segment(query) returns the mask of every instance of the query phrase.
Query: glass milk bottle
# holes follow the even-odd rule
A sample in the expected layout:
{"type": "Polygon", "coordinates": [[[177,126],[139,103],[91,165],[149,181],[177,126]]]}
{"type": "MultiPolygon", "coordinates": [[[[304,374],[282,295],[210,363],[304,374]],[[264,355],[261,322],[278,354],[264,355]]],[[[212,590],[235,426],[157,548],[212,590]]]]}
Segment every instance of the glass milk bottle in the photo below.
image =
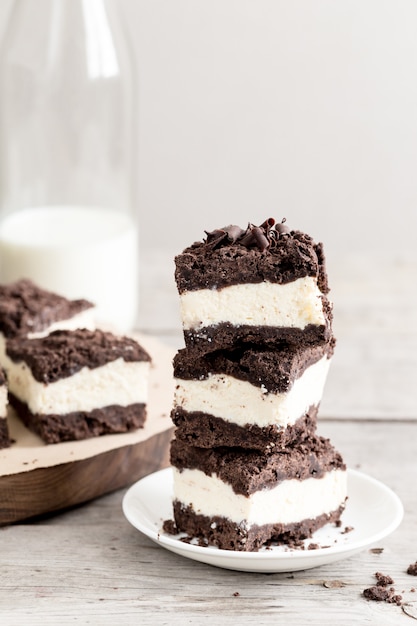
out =
{"type": "Polygon", "coordinates": [[[133,190],[135,93],[135,75],[128,43],[117,12],[117,3],[102,0],[15,0],[0,53],[0,282],[5,283],[26,277],[44,287],[71,298],[84,297],[96,303],[98,322],[123,333],[134,327],[137,311],[138,275],[138,239],[136,209],[133,190]]]}

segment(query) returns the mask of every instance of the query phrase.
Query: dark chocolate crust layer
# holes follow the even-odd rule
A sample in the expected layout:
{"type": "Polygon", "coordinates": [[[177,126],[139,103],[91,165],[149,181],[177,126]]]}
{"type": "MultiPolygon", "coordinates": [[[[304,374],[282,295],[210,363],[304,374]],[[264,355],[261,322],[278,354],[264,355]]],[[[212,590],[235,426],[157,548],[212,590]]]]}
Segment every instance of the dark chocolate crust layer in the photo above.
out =
{"type": "Polygon", "coordinates": [[[9,435],[7,420],[7,418],[0,418],[0,449],[10,447],[11,443],[9,435]]]}
{"type": "Polygon", "coordinates": [[[257,387],[262,387],[269,393],[283,393],[288,391],[305,370],[325,356],[329,358],[333,355],[335,342],[333,337],[329,342],[312,345],[284,345],[279,349],[267,349],[249,344],[244,349],[237,348],[227,351],[221,350],[197,357],[187,349],[180,350],[174,358],[174,378],[188,380],[205,380],[211,375],[226,375],[249,383],[257,387]]]}
{"type": "Polygon", "coordinates": [[[5,385],[7,381],[6,376],[4,370],[3,371],[1,367],[0,370],[0,386],[1,386],[5,385]]]}
{"type": "Polygon", "coordinates": [[[51,383],[73,375],[84,367],[92,369],[102,366],[119,358],[129,362],[151,361],[150,356],[136,341],[128,337],[121,337],[99,330],[91,331],[83,329],[70,331],[56,331],[45,337],[33,339],[12,339],[7,342],[7,355],[15,362],[23,361],[27,364],[36,380],[43,383],[51,383]]]}
{"type": "Polygon", "coordinates": [[[218,478],[232,487],[235,493],[247,496],[259,490],[272,488],[284,480],[293,479],[304,480],[310,478],[321,478],[325,473],[337,469],[347,469],[341,456],[333,447],[328,439],[314,435],[304,440],[295,447],[288,447],[277,452],[266,455],[257,451],[234,448],[221,447],[208,449],[192,446],[178,439],[174,439],[171,444],[171,464],[178,469],[197,469],[208,475],[216,474],[218,478]]]}
{"type": "Polygon", "coordinates": [[[274,542],[280,544],[288,544],[297,543],[304,539],[311,537],[314,532],[326,524],[338,521],[344,509],[344,505],[340,506],[337,510],[324,514],[312,519],[306,519],[300,522],[289,524],[270,524],[259,526],[252,526],[248,529],[242,524],[237,524],[226,518],[217,516],[209,517],[195,513],[191,507],[184,507],[179,501],[174,501],[174,519],[178,532],[186,532],[188,536],[202,540],[209,545],[214,545],[222,549],[238,551],[257,551],[266,543],[274,542]]]}
{"type": "Polygon", "coordinates": [[[209,233],[205,242],[197,242],[184,250],[175,260],[176,267],[175,276],[179,293],[191,290],[220,288],[243,283],[259,283],[264,281],[283,284],[307,276],[316,277],[319,288],[324,295],[329,292],[323,247],[321,243],[316,244],[310,236],[295,230],[280,234],[268,225],[274,221],[272,218],[259,227],[249,226],[246,232],[238,227],[231,226],[209,233]],[[259,246],[259,237],[263,237],[265,244],[259,246]],[[237,236],[236,230],[231,229],[237,229],[242,232],[237,236]]]}
{"type": "Polygon", "coordinates": [[[223,322],[216,325],[190,330],[184,330],[184,340],[187,349],[193,352],[193,357],[220,350],[230,350],[238,346],[243,347],[248,344],[256,345],[271,349],[281,349],[286,345],[314,345],[331,341],[332,337],[331,323],[332,319],[330,304],[326,312],[327,320],[325,325],[308,325],[303,329],[287,327],[255,326],[243,325],[235,326],[228,322],[223,322]]]}
{"type": "Polygon", "coordinates": [[[32,414],[27,406],[10,393],[10,402],[19,417],[26,427],[36,433],[47,443],[57,443],[65,441],[80,440],[108,434],[126,433],[143,427],[146,420],[146,405],[139,403],[130,405],[126,407],[116,406],[109,406],[89,412],[74,412],[63,415],[50,414],[46,415],[32,414]]]}
{"type": "Polygon", "coordinates": [[[311,437],[315,432],[317,424],[317,417],[318,407],[310,407],[308,413],[297,420],[294,424],[284,428],[276,426],[261,427],[251,424],[243,427],[206,413],[198,412],[189,413],[180,407],[176,407],[171,413],[171,417],[176,427],[175,437],[189,445],[201,448],[236,447],[255,450],[267,454],[273,453],[286,447],[299,445],[307,438],[311,437]]]}
{"type": "Polygon", "coordinates": [[[23,279],[9,285],[0,285],[0,330],[6,338],[25,336],[29,333],[43,332],[53,323],[72,318],[77,314],[94,306],[91,302],[84,299],[69,300],[59,295],[40,288],[29,280],[23,279]]]}

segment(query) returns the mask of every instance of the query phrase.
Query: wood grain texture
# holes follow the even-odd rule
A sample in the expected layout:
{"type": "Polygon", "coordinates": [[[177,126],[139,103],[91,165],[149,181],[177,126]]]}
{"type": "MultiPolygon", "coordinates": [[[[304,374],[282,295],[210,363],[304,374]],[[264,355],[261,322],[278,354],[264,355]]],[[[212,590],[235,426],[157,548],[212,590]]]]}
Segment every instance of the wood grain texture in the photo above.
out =
{"type": "Polygon", "coordinates": [[[87,501],[130,484],[144,476],[168,465],[169,445],[172,434],[172,428],[155,435],[147,440],[136,444],[119,448],[82,460],[0,477],[0,524],[5,524],[64,509],[87,501]]]}
{"type": "Polygon", "coordinates": [[[321,426],[321,433],[330,437],[343,452],[350,467],[357,468],[384,482],[398,493],[405,507],[405,518],[399,530],[376,546],[384,549],[379,555],[367,549],[354,557],[311,570],[278,574],[256,574],[227,571],[192,561],[164,550],[130,526],[123,516],[121,506],[125,490],[120,490],[57,516],[49,516],[40,521],[6,527],[1,530],[0,609],[2,626],[26,625],[39,626],[62,624],[192,625],[281,624],[323,626],[383,626],[413,623],[398,606],[365,601],[361,591],[375,583],[374,572],[380,571],[393,577],[397,591],[408,601],[416,600],[417,579],[406,574],[407,565],[416,560],[417,498],[415,489],[417,445],[417,424],[325,421],[321,426]]]}
{"type": "Polygon", "coordinates": [[[133,483],[140,478],[167,465],[169,442],[172,436],[172,423],[169,417],[173,395],[172,362],[173,350],[153,337],[137,336],[140,342],[152,356],[152,364],[150,372],[148,413],[144,428],[137,429],[130,432],[47,445],[36,435],[27,429],[9,407],[8,419],[11,436],[15,443],[9,448],[0,450],[0,524],[6,524],[70,507],[133,483]]]}

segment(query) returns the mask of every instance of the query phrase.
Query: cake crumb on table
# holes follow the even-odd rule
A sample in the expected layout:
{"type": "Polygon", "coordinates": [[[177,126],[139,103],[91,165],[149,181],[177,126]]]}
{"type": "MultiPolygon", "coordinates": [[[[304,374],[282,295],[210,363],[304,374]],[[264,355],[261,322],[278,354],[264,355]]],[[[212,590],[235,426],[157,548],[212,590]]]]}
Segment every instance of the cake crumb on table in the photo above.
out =
{"type": "Polygon", "coordinates": [[[385,587],[389,585],[393,585],[394,583],[392,577],[383,574],[379,572],[375,572],[375,576],[377,580],[377,585],[385,587]]]}
{"type": "Polygon", "coordinates": [[[368,600],[380,602],[382,601],[391,604],[402,605],[402,596],[395,593],[395,588],[388,585],[393,585],[394,581],[391,576],[385,575],[380,572],[376,572],[375,576],[377,580],[377,584],[369,588],[364,589],[363,596],[368,600]]]}
{"type": "Polygon", "coordinates": [[[384,550],[384,548],[380,547],[374,547],[376,548],[372,548],[368,551],[374,554],[382,554],[384,550]]]}

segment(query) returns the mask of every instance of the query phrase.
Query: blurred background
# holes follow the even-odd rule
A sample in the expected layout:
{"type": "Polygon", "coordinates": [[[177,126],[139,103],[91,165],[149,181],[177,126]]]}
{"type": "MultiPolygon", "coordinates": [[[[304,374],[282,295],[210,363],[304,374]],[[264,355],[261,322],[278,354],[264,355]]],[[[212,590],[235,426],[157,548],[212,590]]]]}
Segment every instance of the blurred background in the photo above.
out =
{"type": "MultiPolygon", "coordinates": [[[[139,76],[139,104],[137,189],[143,251],[161,244],[176,251],[207,229],[229,222],[262,221],[267,215],[286,216],[291,225],[306,230],[325,242],[329,256],[346,255],[370,248],[390,254],[414,248],[417,223],[417,39],[416,35],[417,5],[413,0],[353,0],[336,2],[325,0],[117,0],[134,48],[139,76]]],[[[2,33],[11,2],[4,0],[0,3],[0,28],[2,33]]]]}
{"type": "MultiPolygon", "coordinates": [[[[166,333],[179,320],[173,276],[173,255],[209,230],[231,223],[260,223],[269,216],[286,217],[290,227],[306,231],[325,244],[335,309],[335,327],[339,340],[338,355],[331,375],[345,378],[346,397],[329,397],[323,411],[377,415],[380,397],[386,410],[391,386],[404,387],[404,406],[390,408],[405,417],[416,414],[416,400],[410,393],[410,381],[417,374],[416,305],[417,265],[415,260],[417,223],[417,3],[413,0],[174,0],[119,0],[118,4],[134,47],[139,83],[136,189],[140,228],[140,299],[139,326],[150,332],[166,333]],[[372,362],[372,380],[357,393],[358,374],[365,371],[372,362]]],[[[11,2],[3,0],[0,5],[0,36],[4,27],[11,2]]]]}

